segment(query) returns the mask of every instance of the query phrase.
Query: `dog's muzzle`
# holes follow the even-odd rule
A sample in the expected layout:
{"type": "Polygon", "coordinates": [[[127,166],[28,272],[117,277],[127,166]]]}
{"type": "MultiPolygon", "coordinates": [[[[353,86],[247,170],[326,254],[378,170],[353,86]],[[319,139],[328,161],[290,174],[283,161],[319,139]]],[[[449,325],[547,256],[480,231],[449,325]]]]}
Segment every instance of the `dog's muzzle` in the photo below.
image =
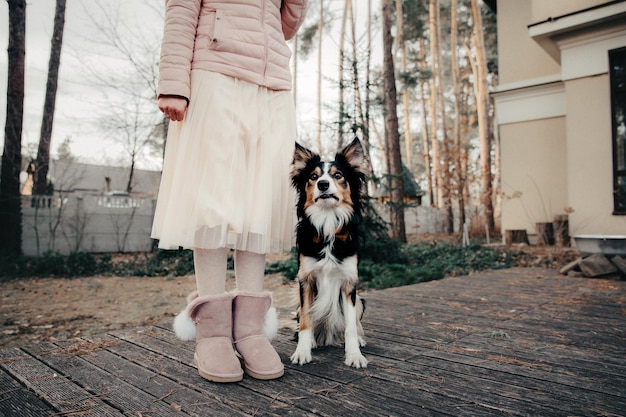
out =
{"type": "Polygon", "coordinates": [[[339,201],[339,198],[332,193],[329,193],[328,191],[330,187],[330,182],[327,180],[321,180],[317,182],[317,187],[320,192],[321,192],[319,196],[315,198],[315,202],[316,202],[321,199],[323,200],[332,199],[339,201]]]}

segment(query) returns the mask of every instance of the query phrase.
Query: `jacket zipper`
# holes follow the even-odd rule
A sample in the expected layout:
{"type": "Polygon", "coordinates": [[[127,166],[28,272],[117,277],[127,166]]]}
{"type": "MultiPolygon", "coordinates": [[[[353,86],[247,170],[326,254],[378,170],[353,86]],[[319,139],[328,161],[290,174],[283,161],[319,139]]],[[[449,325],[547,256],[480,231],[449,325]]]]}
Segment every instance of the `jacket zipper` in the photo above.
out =
{"type": "Polygon", "coordinates": [[[264,41],[264,58],[263,81],[263,86],[267,85],[267,81],[266,77],[268,62],[268,42],[267,37],[268,35],[265,27],[266,13],[266,6],[267,0],[262,0],[262,26],[264,41]]]}

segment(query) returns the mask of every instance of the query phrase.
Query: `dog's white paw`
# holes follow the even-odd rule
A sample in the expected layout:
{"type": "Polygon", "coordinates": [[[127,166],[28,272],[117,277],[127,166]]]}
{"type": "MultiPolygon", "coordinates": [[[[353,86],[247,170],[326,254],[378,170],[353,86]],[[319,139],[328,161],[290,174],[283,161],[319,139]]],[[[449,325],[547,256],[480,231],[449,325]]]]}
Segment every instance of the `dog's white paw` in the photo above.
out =
{"type": "Polygon", "coordinates": [[[309,349],[303,349],[299,345],[294,353],[291,357],[291,362],[294,364],[304,365],[305,364],[311,362],[312,358],[311,350],[309,349]]]}
{"type": "Polygon", "coordinates": [[[368,363],[367,359],[359,352],[346,352],[345,364],[352,367],[359,368],[366,368],[368,363]]]}
{"type": "Polygon", "coordinates": [[[360,336],[359,335],[358,341],[359,339],[359,345],[360,347],[364,347],[366,346],[366,342],[364,338],[360,336]]]}

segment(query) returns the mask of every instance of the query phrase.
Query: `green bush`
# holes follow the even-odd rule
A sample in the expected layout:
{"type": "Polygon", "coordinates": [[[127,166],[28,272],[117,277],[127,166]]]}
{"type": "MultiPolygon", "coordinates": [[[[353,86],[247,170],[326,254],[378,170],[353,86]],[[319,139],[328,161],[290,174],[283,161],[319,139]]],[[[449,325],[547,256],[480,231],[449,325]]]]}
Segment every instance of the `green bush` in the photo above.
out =
{"type": "MultiPolygon", "coordinates": [[[[414,245],[402,244],[376,232],[377,238],[363,241],[361,245],[359,271],[361,287],[380,289],[439,279],[446,276],[463,275],[487,269],[497,269],[510,267],[521,261],[527,261],[525,255],[494,248],[475,245],[464,247],[452,244],[426,244],[414,245]]],[[[98,274],[121,276],[179,276],[193,274],[193,252],[189,250],[158,250],[153,253],[140,254],[114,262],[111,254],[94,255],[89,253],[79,252],[64,256],[54,252],[47,252],[40,257],[14,257],[0,256],[0,279],[4,280],[23,277],[66,277],[89,276],[98,274]]],[[[287,282],[295,279],[298,269],[298,258],[295,248],[288,259],[267,264],[266,273],[281,273],[287,282]]],[[[229,257],[229,267],[233,268],[233,259],[229,257]]]]}
{"type": "Polygon", "coordinates": [[[282,261],[277,261],[267,264],[265,271],[266,274],[281,273],[283,277],[286,282],[294,280],[296,278],[298,270],[298,256],[296,251],[294,247],[291,252],[291,256],[287,259],[282,261]]]}

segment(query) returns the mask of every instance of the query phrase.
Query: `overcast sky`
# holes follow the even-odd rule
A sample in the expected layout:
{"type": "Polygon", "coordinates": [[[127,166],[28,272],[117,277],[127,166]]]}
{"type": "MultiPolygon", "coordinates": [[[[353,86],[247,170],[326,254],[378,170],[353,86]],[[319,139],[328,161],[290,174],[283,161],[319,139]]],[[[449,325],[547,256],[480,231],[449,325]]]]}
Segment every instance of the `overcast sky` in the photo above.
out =
{"type": "MultiPolygon", "coordinates": [[[[51,152],[54,157],[61,142],[67,137],[72,139],[71,151],[85,161],[115,165],[125,165],[125,160],[120,147],[103,133],[98,124],[97,117],[104,102],[100,91],[94,88],[86,77],[81,61],[99,59],[105,66],[108,58],[99,51],[93,51],[89,40],[100,36],[90,23],[89,16],[94,14],[94,0],[67,0],[66,19],[63,50],[60,71],[51,152]]],[[[24,125],[22,146],[25,152],[35,156],[40,132],[55,5],[55,0],[28,0],[27,5],[26,50],[26,67],[24,125]]],[[[316,52],[305,62],[299,62],[298,101],[299,129],[304,137],[314,138],[315,110],[317,78],[316,52]]],[[[160,7],[163,0],[105,0],[104,4],[118,8],[121,18],[129,25],[136,25],[159,36],[162,29],[162,17],[155,13],[154,7],[146,7],[147,2],[160,7]]],[[[8,3],[0,0],[0,127],[0,146],[3,142],[6,111],[7,56],[8,36],[8,3]]],[[[324,65],[323,76],[332,79],[337,79],[337,37],[332,34],[324,39],[324,65]]],[[[327,85],[322,102],[337,102],[331,95],[331,87],[327,85]]],[[[159,160],[141,162],[144,168],[159,169],[159,160]]],[[[366,12],[357,9],[357,17],[362,21],[366,12]]],[[[335,7],[342,2],[331,2],[335,7]]],[[[357,24],[357,30],[365,27],[357,24]]],[[[335,13],[336,19],[341,14],[335,13]]]]}

